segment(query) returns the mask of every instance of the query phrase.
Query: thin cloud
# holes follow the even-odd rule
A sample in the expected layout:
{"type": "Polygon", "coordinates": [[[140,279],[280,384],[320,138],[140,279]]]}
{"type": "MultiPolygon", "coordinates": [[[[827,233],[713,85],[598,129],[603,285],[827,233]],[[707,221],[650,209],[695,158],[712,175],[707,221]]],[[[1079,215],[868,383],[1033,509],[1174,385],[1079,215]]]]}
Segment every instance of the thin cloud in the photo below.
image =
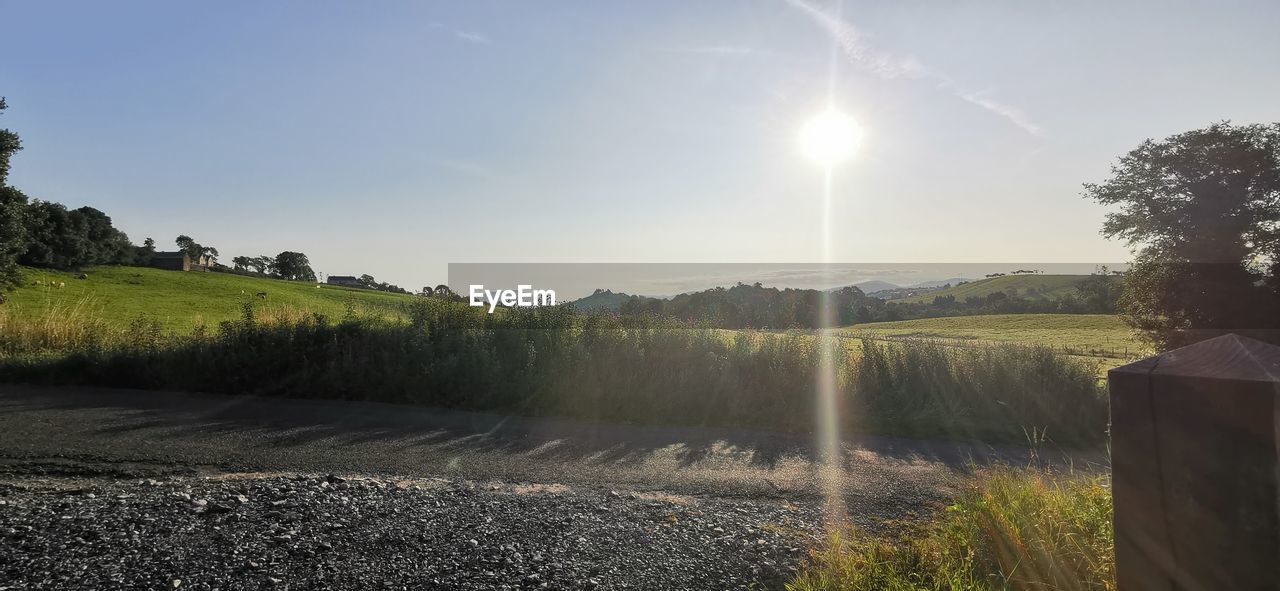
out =
{"type": "Polygon", "coordinates": [[[456,39],[469,43],[480,45],[487,45],[492,43],[492,39],[483,33],[455,28],[440,22],[429,22],[428,26],[433,29],[451,32],[456,39]]]}
{"type": "Polygon", "coordinates": [[[487,45],[492,43],[491,39],[480,33],[462,30],[458,30],[454,32],[456,37],[460,40],[475,44],[482,44],[487,45]]]}
{"type": "Polygon", "coordinates": [[[1043,129],[1033,121],[1021,110],[1015,107],[998,102],[984,96],[984,93],[972,93],[962,94],[957,92],[955,94],[964,100],[1006,118],[1015,125],[1033,135],[1039,136],[1043,135],[1043,129]]]}
{"type": "Polygon", "coordinates": [[[941,89],[961,100],[1004,118],[1014,125],[1034,136],[1043,136],[1043,128],[1037,124],[1021,109],[993,100],[983,92],[968,91],[962,88],[948,75],[925,65],[912,56],[900,56],[875,48],[866,41],[866,36],[858,28],[839,17],[822,10],[805,0],[783,0],[789,5],[806,14],[835,40],[842,55],[855,66],[874,75],[884,78],[905,78],[932,81],[941,89]]]}
{"type": "Polygon", "coordinates": [[[835,40],[844,56],[852,63],[860,68],[883,78],[946,78],[926,67],[913,57],[900,57],[876,49],[865,42],[865,35],[853,25],[802,0],[785,0],[788,4],[809,16],[835,40]]]}

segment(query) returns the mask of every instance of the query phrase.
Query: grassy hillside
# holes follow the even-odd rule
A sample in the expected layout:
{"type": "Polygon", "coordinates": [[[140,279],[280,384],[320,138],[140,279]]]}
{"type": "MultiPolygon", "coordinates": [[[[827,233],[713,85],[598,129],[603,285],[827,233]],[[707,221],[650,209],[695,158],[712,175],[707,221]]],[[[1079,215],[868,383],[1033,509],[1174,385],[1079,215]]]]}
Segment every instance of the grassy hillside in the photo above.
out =
{"type": "Polygon", "coordinates": [[[1003,342],[1046,345],[1058,348],[1065,348],[1089,355],[1121,359],[1138,357],[1144,354],[1144,347],[1135,334],[1118,316],[1097,314],[1007,314],[947,317],[855,325],[841,329],[842,334],[849,335],[867,334],[888,338],[901,338],[912,337],[950,339],[978,342],[1003,342]]]}
{"type": "Polygon", "coordinates": [[[1018,296],[1029,296],[1028,289],[1032,289],[1040,295],[1050,298],[1057,298],[1069,293],[1075,293],[1077,285],[1087,279],[1088,275],[1010,275],[996,278],[978,280],[944,289],[930,291],[920,295],[891,300],[897,302],[928,302],[939,296],[955,296],[956,300],[961,301],[970,296],[985,296],[998,292],[1008,292],[1015,289],[1018,296]]]}
{"type": "Polygon", "coordinates": [[[107,266],[86,269],[87,279],[76,279],[73,273],[26,268],[22,286],[6,294],[5,313],[15,319],[44,317],[48,315],[100,318],[109,323],[123,325],[141,316],[156,318],[166,329],[182,332],[191,331],[198,323],[214,326],[221,321],[240,317],[244,302],[254,302],[263,314],[321,313],[337,319],[350,307],[361,314],[390,317],[402,315],[401,305],[415,296],[333,286],[209,272],[181,272],[148,268],[107,266]],[[264,300],[254,297],[259,291],[268,294],[264,300]]]}

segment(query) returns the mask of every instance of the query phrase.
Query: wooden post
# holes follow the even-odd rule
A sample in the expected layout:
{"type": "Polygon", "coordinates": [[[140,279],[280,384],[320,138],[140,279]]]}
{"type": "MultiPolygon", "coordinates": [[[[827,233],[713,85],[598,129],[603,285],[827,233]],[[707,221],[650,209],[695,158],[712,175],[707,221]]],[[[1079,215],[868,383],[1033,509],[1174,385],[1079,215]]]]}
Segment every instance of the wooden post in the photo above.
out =
{"type": "Polygon", "coordinates": [[[1277,425],[1280,391],[1280,348],[1231,333],[1110,370],[1108,377],[1110,391],[1114,520],[1118,591],[1188,591],[1280,589],[1280,500],[1277,425]]]}

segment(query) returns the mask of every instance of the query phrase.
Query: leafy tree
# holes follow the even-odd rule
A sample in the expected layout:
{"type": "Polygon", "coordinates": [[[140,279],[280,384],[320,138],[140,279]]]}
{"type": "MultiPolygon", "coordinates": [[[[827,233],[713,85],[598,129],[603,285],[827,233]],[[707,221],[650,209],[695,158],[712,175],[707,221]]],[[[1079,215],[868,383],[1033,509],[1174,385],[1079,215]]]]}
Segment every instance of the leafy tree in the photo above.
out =
{"type": "Polygon", "coordinates": [[[146,265],[150,263],[156,251],[155,246],[155,241],[150,237],[145,238],[142,247],[135,247],[135,264],[146,265]]]}
{"type": "Polygon", "coordinates": [[[1123,278],[1113,273],[1105,266],[1100,266],[1087,280],[1077,285],[1076,289],[1081,307],[1086,311],[1092,313],[1114,313],[1117,309],[1120,296],[1123,292],[1123,278]]]}
{"type": "Polygon", "coordinates": [[[180,235],[175,239],[175,243],[181,251],[185,252],[193,260],[198,259],[202,252],[203,247],[197,243],[190,237],[186,235],[180,235]]]}
{"type": "Polygon", "coordinates": [[[203,256],[209,257],[211,261],[216,261],[219,255],[218,250],[213,247],[208,247],[196,242],[190,237],[186,235],[179,235],[175,240],[175,244],[190,257],[193,262],[197,261],[203,256]]]}
{"type": "Polygon", "coordinates": [[[59,203],[36,200],[27,206],[26,217],[27,244],[18,262],[31,266],[70,269],[99,264],[128,264],[134,262],[135,256],[134,248],[125,234],[112,226],[110,217],[96,209],[86,206],[71,211],[59,203]]]}
{"type": "Polygon", "coordinates": [[[1102,234],[1125,241],[1135,253],[1135,260],[1126,278],[1120,304],[1127,319],[1160,347],[1169,348],[1209,336],[1223,330],[1272,329],[1280,327],[1280,124],[1237,126],[1223,122],[1158,141],[1147,140],[1119,160],[1108,179],[1100,184],[1085,184],[1084,196],[1119,209],[1106,217],[1102,234]]]}
{"type": "MultiPolygon", "coordinates": [[[[10,160],[12,155],[21,149],[21,143],[18,135],[7,129],[0,129],[0,288],[14,285],[19,279],[17,259],[25,248],[25,213],[27,205],[27,197],[15,188],[7,186],[7,176],[10,169],[10,160]]],[[[0,114],[7,108],[4,98],[0,96],[0,114]]]]}
{"type": "Polygon", "coordinates": [[[111,218],[101,211],[91,207],[82,207],[71,211],[71,217],[84,234],[88,252],[87,259],[93,264],[107,263],[132,264],[135,258],[135,248],[131,243],[127,235],[113,226],[111,218]]]}
{"type": "Polygon", "coordinates": [[[238,271],[247,271],[252,265],[252,258],[245,256],[236,256],[232,258],[233,268],[238,271]]]}
{"type": "Polygon", "coordinates": [[[285,251],[274,257],[274,273],[283,279],[315,282],[316,276],[310,265],[307,255],[299,252],[285,251]]]}
{"type": "Polygon", "coordinates": [[[27,197],[17,189],[0,183],[0,288],[12,286],[19,280],[17,261],[20,254],[26,249],[26,230],[25,226],[27,203],[27,197]]]}
{"type": "Polygon", "coordinates": [[[267,255],[261,255],[261,256],[249,258],[246,264],[254,269],[254,271],[260,274],[273,274],[275,270],[275,258],[267,255]]]}

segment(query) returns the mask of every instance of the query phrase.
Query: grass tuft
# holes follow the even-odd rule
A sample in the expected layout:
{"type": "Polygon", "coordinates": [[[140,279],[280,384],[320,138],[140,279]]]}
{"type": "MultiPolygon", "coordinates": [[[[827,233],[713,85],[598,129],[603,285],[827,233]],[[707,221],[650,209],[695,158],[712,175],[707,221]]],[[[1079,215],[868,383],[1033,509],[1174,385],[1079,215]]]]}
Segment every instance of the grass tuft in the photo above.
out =
{"type": "Polygon", "coordinates": [[[975,485],[960,496],[931,521],[915,526],[896,539],[877,538],[854,532],[832,536],[827,544],[812,553],[808,563],[786,587],[790,591],[986,591],[1005,590],[1108,591],[1116,589],[1110,489],[1101,477],[1057,476],[1030,469],[997,468],[980,474],[975,485]]]}

